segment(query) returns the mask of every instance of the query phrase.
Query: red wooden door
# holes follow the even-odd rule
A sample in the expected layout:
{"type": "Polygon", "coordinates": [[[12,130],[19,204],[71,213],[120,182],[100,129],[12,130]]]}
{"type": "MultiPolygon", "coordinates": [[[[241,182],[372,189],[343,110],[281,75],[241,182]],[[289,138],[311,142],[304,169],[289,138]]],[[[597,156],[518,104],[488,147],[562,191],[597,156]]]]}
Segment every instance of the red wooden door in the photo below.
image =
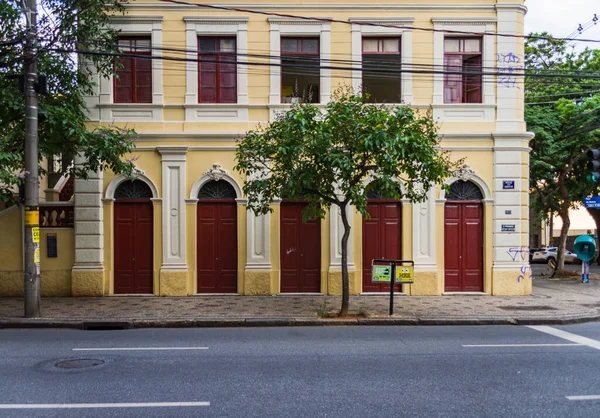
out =
{"type": "Polygon", "coordinates": [[[445,291],[451,292],[462,291],[474,291],[479,292],[483,291],[483,208],[481,202],[453,201],[445,203],[445,291]]]}
{"type": "Polygon", "coordinates": [[[114,206],[114,290],[115,294],[153,294],[153,208],[151,202],[121,202],[117,200],[114,206]]]}
{"type": "Polygon", "coordinates": [[[281,293],[320,293],[321,242],[320,220],[311,220],[304,224],[302,218],[302,212],[306,205],[300,202],[281,202],[281,251],[280,255],[281,263],[281,293]]]}
{"type": "MultiPolygon", "coordinates": [[[[373,259],[391,259],[398,260],[402,258],[401,244],[402,238],[401,205],[399,202],[373,202],[369,201],[367,210],[370,216],[369,220],[363,217],[363,241],[362,245],[363,251],[363,292],[389,292],[390,288],[388,284],[372,283],[372,274],[371,265],[373,259]]],[[[396,285],[395,291],[401,292],[401,285],[396,285]]]]}
{"type": "Polygon", "coordinates": [[[198,262],[197,283],[197,293],[237,293],[237,206],[235,201],[220,201],[208,200],[198,203],[197,220],[198,227],[197,238],[197,258],[198,262]]]}

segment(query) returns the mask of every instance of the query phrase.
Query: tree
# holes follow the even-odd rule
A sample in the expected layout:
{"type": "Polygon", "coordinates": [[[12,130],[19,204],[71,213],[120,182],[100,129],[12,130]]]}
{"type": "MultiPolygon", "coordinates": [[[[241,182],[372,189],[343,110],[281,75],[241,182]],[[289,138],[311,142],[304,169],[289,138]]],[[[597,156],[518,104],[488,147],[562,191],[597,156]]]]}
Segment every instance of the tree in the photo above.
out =
{"type": "Polygon", "coordinates": [[[271,211],[270,203],[279,198],[303,199],[308,203],[303,215],[304,220],[324,217],[332,204],[339,207],[344,230],[342,241],[342,300],[340,316],[347,316],[349,303],[348,252],[347,244],[351,232],[346,208],[353,207],[364,216],[368,216],[367,210],[366,183],[370,178],[376,180],[382,192],[389,198],[401,199],[396,180],[405,182],[404,197],[414,202],[423,201],[429,189],[443,182],[459,164],[451,162],[448,153],[440,150],[436,127],[430,115],[420,115],[410,108],[402,106],[390,108],[368,102],[368,97],[341,90],[334,100],[328,103],[324,112],[313,104],[297,104],[269,125],[247,133],[238,143],[235,169],[247,176],[243,188],[248,198],[248,207],[258,215],[271,211]]]}
{"type": "MultiPolygon", "coordinates": [[[[38,16],[36,49],[39,74],[47,76],[48,95],[39,95],[40,110],[45,110],[47,120],[39,125],[39,160],[56,155],[71,156],[78,154],[84,158],[82,164],[71,168],[71,173],[80,178],[86,178],[88,172],[99,168],[111,170],[116,173],[131,174],[134,167],[133,161],[122,158],[134,148],[135,131],[112,126],[88,128],[85,96],[92,94],[94,85],[90,70],[95,69],[102,76],[113,74],[115,63],[112,54],[117,53],[116,31],[109,27],[110,15],[124,10],[120,0],[41,0],[38,7],[45,12],[38,16]],[[101,52],[83,57],[74,53],[79,49],[101,52]]],[[[22,15],[21,2],[16,0],[3,0],[0,4],[0,180],[0,201],[14,202],[14,192],[25,176],[23,161],[24,139],[24,93],[19,87],[19,75],[23,74],[24,44],[26,33],[25,21],[22,15]]]]}
{"type": "Polygon", "coordinates": [[[584,197],[596,192],[597,186],[586,181],[585,153],[591,148],[598,146],[598,99],[600,95],[600,51],[587,49],[581,52],[572,51],[566,42],[550,38],[549,33],[531,34],[546,39],[528,38],[525,47],[526,80],[525,87],[527,105],[525,115],[528,129],[537,135],[531,142],[530,185],[531,205],[541,217],[559,215],[563,222],[560,236],[555,273],[564,267],[564,251],[570,223],[569,210],[581,204],[584,197]]]}

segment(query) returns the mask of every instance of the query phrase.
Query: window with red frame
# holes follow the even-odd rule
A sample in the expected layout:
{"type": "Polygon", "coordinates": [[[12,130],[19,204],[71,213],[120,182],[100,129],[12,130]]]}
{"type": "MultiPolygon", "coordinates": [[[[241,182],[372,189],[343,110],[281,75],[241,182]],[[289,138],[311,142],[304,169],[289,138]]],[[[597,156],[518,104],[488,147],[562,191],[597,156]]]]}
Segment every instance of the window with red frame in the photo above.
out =
{"type": "Polygon", "coordinates": [[[152,80],[151,37],[122,37],[118,39],[119,52],[128,55],[136,55],[136,57],[126,56],[119,57],[114,80],[114,103],[152,103],[152,80]]]}
{"type": "Polygon", "coordinates": [[[400,38],[371,38],[369,37],[362,40],[362,86],[363,92],[368,93],[370,102],[379,103],[401,103],[401,59],[400,38]]]}
{"type": "Polygon", "coordinates": [[[446,73],[444,76],[444,103],[482,103],[482,39],[477,37],[465,38],[457,38],[449,37],[444,39],[444,70],[446,73]]]}
{"type": "Polygon", "coordinates": [[[320,103],[320,61],[319,38],[281,38],[281,99],[282,103],[295,103],[299,102],[320,103]]]}
{"type": "Polygon", "coordinates": [[[198,77],[199,95],[198,93],[199,103],[237,103],[237,77],[236,54],[236,41],[235,37],[198,37],[199,51],[198,77]]]}

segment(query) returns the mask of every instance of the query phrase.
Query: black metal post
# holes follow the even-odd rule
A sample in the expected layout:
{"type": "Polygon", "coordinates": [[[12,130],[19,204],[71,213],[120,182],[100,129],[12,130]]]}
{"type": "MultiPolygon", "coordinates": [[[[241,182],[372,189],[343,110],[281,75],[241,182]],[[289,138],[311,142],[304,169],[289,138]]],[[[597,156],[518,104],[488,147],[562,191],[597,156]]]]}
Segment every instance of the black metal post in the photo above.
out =
{"type": "Polygon", "coordinates": [[[395,284],[396,266],[395,262],[391,262],[391,271],[390,292],[390,299],[389,316],[393,315],[394,307],[394,292],[395,284]]]}

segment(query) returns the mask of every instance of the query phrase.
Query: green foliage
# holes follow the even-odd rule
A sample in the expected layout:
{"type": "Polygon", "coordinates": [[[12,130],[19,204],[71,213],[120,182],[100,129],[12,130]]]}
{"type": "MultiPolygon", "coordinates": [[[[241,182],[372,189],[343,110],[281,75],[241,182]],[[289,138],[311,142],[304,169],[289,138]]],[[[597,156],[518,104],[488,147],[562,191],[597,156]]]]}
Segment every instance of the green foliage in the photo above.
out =
{"type": "MultiPolygon", "coordinates": [[[[86,128],[87,114],[85,96],[92,94],[95,85],[91,76],[92,68],[102,76],[109,76],[114,70],[114,59],[107,55],[93,55],[79,56],[71,51],[81,49],[105,51],[111,53],[117,52],[116,36],[117,32],[109,27],[110,15],[123,11],[122,0],[40,0],[38,6],[38,21],[37,29],[38,39],[36,45],[39,73],[47,76],[49,92],[47,96],[38,95],[39,104],[47,110],[47,120],[39,125],[39,159],[56,155],[71,156],[79,154],[85,157],[84,165],[72,169],[74,175],[85,178],[88,170],[100,168],[112,170],[116,173],[131,174],[134,167],[133,161],[123,160],[123,156],[131,152],[134,147],[135,131],[111,126],[92,129],[86,128]]],[[[21,12],[21,1],[5,0],[0,5],[0,187],[0,200],[12,201],[15,186],[22,181],[24,141],[24,96],[16,77],[23,72],[25,20],[21,12]]]]}
{"type": "Polygon", "coordinates": [[[377,180],[381,191],[393,199],[405,198],[414,201],[423,201],[429,188],[444,181],[459,164],[450,162],[449,154],[440,150],[435,124],[429,115],[420,115],[410,108],[402,106],[394,108],[368,103],[366,97],[342,91],[334,101],[328,103],[324,112],[312,104],[293,105],[290,110],[268,126],[250,132],[238,142],[236,170],[248,176],[243,189],[248,198],[248,205],[255,213],[263,214],[269,211],[271,201],[281,197],[295,199],[302,198],[308,202],[304,218],[323,218],[331,204],[342,206],[350,204],[365,216],[367,203],[365,188],[369,180],[377,180]],[[396,180],[405,182],[405,195],[401,197],[396,180]]]}

